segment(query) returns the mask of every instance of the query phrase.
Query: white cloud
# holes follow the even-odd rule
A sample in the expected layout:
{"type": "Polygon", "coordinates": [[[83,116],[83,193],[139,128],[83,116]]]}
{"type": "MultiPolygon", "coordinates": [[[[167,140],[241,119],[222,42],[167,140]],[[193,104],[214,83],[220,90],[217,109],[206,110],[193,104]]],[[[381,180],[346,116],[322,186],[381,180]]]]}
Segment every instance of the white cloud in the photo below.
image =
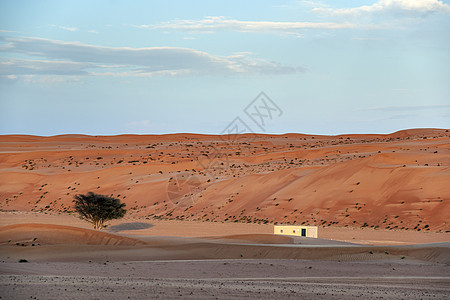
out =
{"type": "Polygon", "coordinates": [[[306,30],[331,30],[360,28],[367,29],[390,29],[396,22],[392,23],[384,22],[382,26],[365,22],[357,17],[367,16],[390,15],[395,18],[399,16],[423,16],[431,14],[450,13],[450,6],[439,0],[379,0],[373,4],[349,8],[332,8],[318,1],[295,1],[289,4],[278,6],[277,7],[284,8],[293,7],[305,9],[329,17],[344,17],[342,18],[334,18],[327,22],[315,22],[297,21],[291,22],[269,21],[246,21],[227,18],[223,16],[208,16],[198,20],[188,19],[177,19],[153,24],[131,25],[138,28],[153,30],[162,30],[167,33],[171,30],[185,31],[193,34],[197,33],[210,34],[222,30],[259,33],[273,33],[285,35],[294,35],[298,37],[303,37],[302,33],[306,30]]]}
{"type": "Polygon", "coordinates": [[[304,72],[303,68],[295,66],[286,66],[242,53],[226,56],[215,55],[189,48],[171,47],[154,47],[142,48],[120,47],[106,47],[74,42],[65,42],[48,39],[29,37],[21,38],[6,38],[7,45],[0,49],[4,53],[27,55],[31,59],[20,59],[0,58],[1,67],[0,74],[9,75],[72,75],[82,76],[87,75],[118,76],[122,77],[131,76],[147,77],[152,76],[176,76],[194,74],[209,74],[258,73],[281,74],[304,72]]]}
{"type": "Polygon", "coordinates": [[[88,33],[97,34],[99,34],[99,32],[95,30],[88,30],[88,33]]]}
{"type": "Polygon", "coordinates": [[[58,28],[68,31],[74,32],[79,30],[78,29],[77,27],[60,26],[58,26],[58,28]]]}
{"type": "Polygon", "coordinates": [[[82,79],[78,76],[69,76],[47,75],[38,75],[40,76],[32,75],[22,75],[24,76],[19,76],[18,79],[22,79],[25,82],[31,84],[44,84],[49,85],[53,84],[70,83],[80,83],[82,79]]]}
{"type": "Polygon", "coordinates": [[[113,72],[90,72],[89,75],[98,76],[121,77],[146,77],[167,76],[171,77],[180,76],[184,76],[189,75],[194,73],[193,71],[186,69],[184,70],[173,70],[151,71],[144,71],[140,70],[124,71],[116,70],[113,72]]]}
{"type": "Polygon", "coordinates": [[[395,13],[418,14],[422,14],[422,15],[434,13],[450,13],[450,6],[438,0],[380,0],[372,5],[368,5],[351,8],[332,8],[316,7],[311,11],[318,13],[324,13],[339,16],[359,16],[368,14],[385,13],[395,13]]]}
{"type": "Polygon", "coordinates": [[[0,75],[32,75],[88,75],[86,69],[93,66],[90,64],[73,62],[69,61],[59,61],[31,59],[13,59],[9,58],[0,62],[0,75]]]}
{"type": "Polygon", "coordinates": [[[146,29],[182,30],[194,33],[211,33],[217,30],[230,30],[244,32],[273,32],[285,34],[288,33],[296,33],[301,30],[310,29],[336,29],[355,28],[354,24],[346,22],[341,23],[325,22],[286,22],[264,21],[243,21],[231,19],[228,19],[222,16],[210,16],[199,20],[174,20],[166,22],[162,22],[157,24],[139,25],[135,25],[135,27],[146,29]]]}

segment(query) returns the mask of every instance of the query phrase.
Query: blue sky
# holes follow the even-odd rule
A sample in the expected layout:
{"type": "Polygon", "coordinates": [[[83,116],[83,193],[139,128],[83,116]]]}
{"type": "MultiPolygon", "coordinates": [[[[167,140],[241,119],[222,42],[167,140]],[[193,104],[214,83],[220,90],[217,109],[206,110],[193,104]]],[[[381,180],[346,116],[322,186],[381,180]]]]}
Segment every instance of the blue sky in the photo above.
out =
{"type": "Polygon", "coordinates": [[[317,134],[362,133],[386,133],[408,128],[427,127],[450,128],[450,5],[448,1],[428,0],[330,1],[22,1],[0,1],[0,134],[25,134],[50,135],[70,133],[99,134],[192,132],[219,134],[238,116],[247,131],[273,133],[295,132],[317,134]],[[274,115],[255,98],[263,91],[278,109],[274,115]],[[267,117],[264,126],[259,126],[245,108],[249,105],[267,117]]]}

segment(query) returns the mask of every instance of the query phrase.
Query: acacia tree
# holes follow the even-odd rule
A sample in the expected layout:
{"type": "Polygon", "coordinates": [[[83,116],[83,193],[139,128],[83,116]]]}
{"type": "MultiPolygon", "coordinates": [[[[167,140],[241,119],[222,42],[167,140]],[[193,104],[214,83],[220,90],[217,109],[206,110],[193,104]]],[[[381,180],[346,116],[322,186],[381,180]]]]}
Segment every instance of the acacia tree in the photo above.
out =
{"type": "Polygon", "coordinates": [[[74,196],[75,209],[79,214],[82,219],[84,219],[93,224],[94,229],[102,229],[104,222],[109,220],[122,218],[125,214],[127,210],[123,208],[127,205],[125,203],[121,203],[119,199],[113,198],[108,196],[96,194],[89,191],[86,195],[81,194],[74,196]]]}

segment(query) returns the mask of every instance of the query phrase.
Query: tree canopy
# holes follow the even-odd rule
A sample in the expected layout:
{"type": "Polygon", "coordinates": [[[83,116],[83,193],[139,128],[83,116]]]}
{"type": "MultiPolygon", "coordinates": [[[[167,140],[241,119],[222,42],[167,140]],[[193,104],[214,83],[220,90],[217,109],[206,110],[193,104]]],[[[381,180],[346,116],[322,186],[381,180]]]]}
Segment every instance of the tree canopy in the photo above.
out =
{"type": "Polygon", "coordinates": [[[122,218],[126,214],[125,203],[121,203],[119,199],[103,195],[96,194],[89,191],[86,195],[80,194],[74,196],[75,209],[79,214],[82,219],[84,219],[93,224],[94,229],[102,229],[104,222],[109,220],[122,218]]]}

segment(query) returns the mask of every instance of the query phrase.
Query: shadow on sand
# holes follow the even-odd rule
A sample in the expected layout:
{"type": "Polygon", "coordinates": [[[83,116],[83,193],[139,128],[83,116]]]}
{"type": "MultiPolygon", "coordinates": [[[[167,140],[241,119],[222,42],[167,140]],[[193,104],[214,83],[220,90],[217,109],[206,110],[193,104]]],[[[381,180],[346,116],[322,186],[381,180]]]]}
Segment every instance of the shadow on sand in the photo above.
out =
{"type": "Polygon", "coordinates": [[[116,232],[132,230],[138,230],[147,229],[153,227],[154,225],[147,223],[138,222],[134,222],[132,223],[122,223],[117,225],[111,226],[110,226],[106,229],[109,231],[116,232]]]}

